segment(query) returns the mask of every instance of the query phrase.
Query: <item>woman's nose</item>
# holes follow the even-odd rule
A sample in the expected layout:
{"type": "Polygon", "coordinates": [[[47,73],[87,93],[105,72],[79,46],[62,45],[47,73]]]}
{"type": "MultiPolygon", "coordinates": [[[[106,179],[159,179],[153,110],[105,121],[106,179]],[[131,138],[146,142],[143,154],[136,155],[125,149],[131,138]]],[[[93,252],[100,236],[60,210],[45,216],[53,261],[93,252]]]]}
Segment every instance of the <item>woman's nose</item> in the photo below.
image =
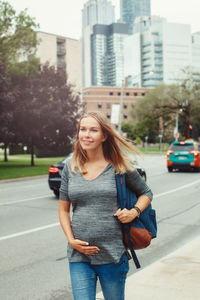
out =
{"type": "Polygon", "coordinates": [[[90,131],[88,130],[86,130],[85,133],[86,136],[90,136],[90,131]]]}

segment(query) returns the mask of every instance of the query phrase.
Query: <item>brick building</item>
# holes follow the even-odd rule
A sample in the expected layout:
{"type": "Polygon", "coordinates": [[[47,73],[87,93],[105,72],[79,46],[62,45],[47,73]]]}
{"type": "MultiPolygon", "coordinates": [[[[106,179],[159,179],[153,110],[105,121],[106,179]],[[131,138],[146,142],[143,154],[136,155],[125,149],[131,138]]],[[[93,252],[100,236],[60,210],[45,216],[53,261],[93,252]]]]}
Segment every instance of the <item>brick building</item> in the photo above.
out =
{"type": "MultiPolygon", "coordinates": [[[[83,100],[84,108],[85,112],[92,111],[101,111],[106,114],[107,118],[111,118],[113,104],[120,104],[120,101],[122,89],[120,87],[100,86],[91,86],[83,89],[83,100]]],[[[145,88],[137,88],[123,87],[123,95],[122,118],[122,122],[127,122],[130,118],[129,114],[131,110],[133,105],[135,104],[137,100],[144,96],[149,89],[145,88]]]]}

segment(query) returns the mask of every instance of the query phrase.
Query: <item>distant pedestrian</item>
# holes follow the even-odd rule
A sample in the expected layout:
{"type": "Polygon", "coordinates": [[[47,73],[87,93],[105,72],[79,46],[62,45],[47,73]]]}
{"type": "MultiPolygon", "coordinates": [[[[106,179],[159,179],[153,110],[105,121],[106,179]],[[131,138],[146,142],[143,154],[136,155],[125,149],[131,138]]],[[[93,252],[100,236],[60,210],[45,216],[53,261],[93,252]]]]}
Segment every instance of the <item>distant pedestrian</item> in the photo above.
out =
{"type": "Polygon", "coordinates": [[[75,300],[96,300],[96,288],[97,278],[99,279],[105,300],[124,300],[125,282],[129,267],[128,259],[126,250],[123,240],[123,235],[121,227],[121,223],[128,223],[138,216],[138,212],[144,210],[149,204],[152,198],[152,192],[138,173],[133,167],[127,152],[135,153],[135,148],[118,135],[112,128],[107,119],[104,115],[98,112],[91,112],[82,116],[78,125],[77,134],[72,159],[67,161],[62,174],[62,181],[60,190],[59,211],[60,222],[68,241],[68,257],[73,295],[75,300]],[[126,173],[127,185],[138,195],[137,207],[130,210],[125,209],[121,210],[118,205],[115,177],[115,172],[122,174],[126,173]],[[73,213],[71,221],[70,214],[70,208],[71,204],[73,213]]]}

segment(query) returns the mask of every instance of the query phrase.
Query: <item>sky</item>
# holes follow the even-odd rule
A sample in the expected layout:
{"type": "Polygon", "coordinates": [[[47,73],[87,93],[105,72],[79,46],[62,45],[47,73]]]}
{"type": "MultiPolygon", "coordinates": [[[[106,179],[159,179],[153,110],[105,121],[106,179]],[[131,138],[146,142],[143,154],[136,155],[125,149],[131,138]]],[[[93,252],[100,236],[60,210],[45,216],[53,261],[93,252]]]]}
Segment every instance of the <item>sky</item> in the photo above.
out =
{"type": "MultiPolygon", "coordinates": [[[[35,18],[36,23],[40,24],[39,30],[76,39],[79,39],[81,35],[81,11],[86,0],[7,0],[15,9],[18,12],[27,8],[30,16],[35,18]]],[[[191,25],[191,32],[200,31],[200,0],[151,0],[151,14],[165,17],[170,22],[189,24],[191,25]]],[[[120,0],[110,0],[116,6],[115,15],[117,20],[120,14],[119,9],[120,0]]]]}

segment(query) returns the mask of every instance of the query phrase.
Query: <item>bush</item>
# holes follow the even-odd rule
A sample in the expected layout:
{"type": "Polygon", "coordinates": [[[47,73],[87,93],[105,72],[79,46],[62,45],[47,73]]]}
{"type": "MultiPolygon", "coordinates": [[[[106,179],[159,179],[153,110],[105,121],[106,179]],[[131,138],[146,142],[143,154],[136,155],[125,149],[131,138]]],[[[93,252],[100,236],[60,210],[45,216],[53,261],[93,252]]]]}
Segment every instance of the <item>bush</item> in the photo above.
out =
{"type": "Polygon", "coordinates": [[[35,153],[37,158],[52,157],[65,156],[72,152],[72,146],[70,145],[66,146],[60,145],[62,146],[56,146],[54,145],[50,147],[35,147],[35,153]]]}
{"type": "Polygon", "coordinates": [[[24,145],[20,143],[16,144],[12,143],[13,144],[9,144],[9,155],[23,154],[27,153],[25,154],[29,154],[30,153],[28,148],[25,152],[24,147],[24,145]]]}

